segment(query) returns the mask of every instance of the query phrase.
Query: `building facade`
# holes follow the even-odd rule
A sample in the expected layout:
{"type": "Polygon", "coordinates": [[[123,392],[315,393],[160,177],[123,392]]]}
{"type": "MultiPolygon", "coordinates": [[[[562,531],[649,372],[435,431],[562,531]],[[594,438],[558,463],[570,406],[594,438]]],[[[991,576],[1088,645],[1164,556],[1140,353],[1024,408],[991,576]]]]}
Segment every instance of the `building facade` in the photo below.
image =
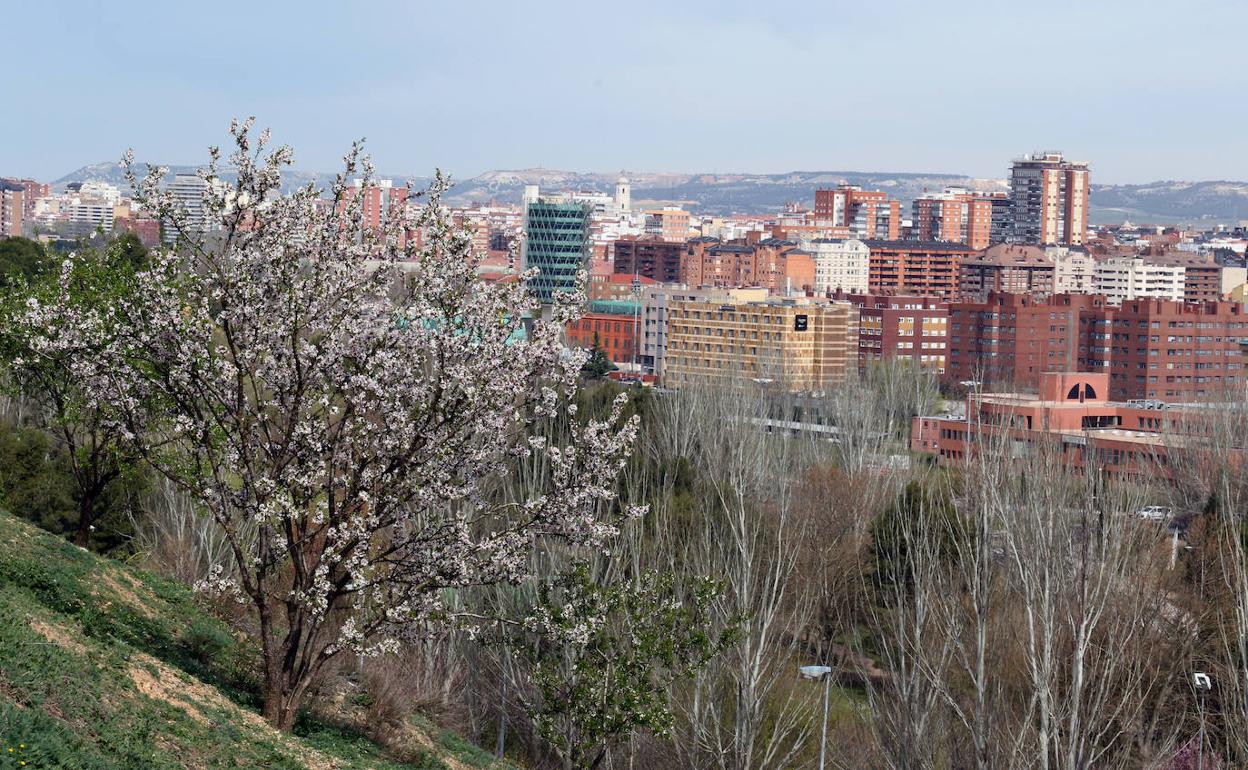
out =
{"type": "Polygon", "coordinates": [[[1045,151],[1031,154],[1013,162],[1011,173],[1011,239],[1022,244],[1081,246],[1086,239],[1089,185],[1088,163],[1067,161],[1060,152],[1045,151]]]}
{"type": "Polygon", "coordinates": [[[22,185],[5,181],[0,181],[0,237],[9,237],[22,236],[25,231],[25,190],[22,185]]]}
{"type": "Polygon", "coordinates": [[[613,266],[616,273],[634,274],[665,283],[676,283],[681,281],[681,264],[686,248],[685,240],[667,241],[653,237],[626,237],[613,242],[614,257],[613,266]]]}
{"type": "Polygon", "coordinates": [[[978,253],[964,244],[916,241],[874,241],[864,241],[869,251],[869,266],[868,289],[871,294],[900,294],[947,298],[956,296],[959,290],[959,269],[962,262],[978,253]]]}
{"type": "Polygon", "coordinates": [[[1100,295],[1057,295],[1046,299],[1017,294],[991,294],[984,302],[962,301],[949,303],[949,355],[945,381],[1008,384],[1020,390],[1035,389],[1044,373],[1074,371],[1107,374],[1111,399],[1154,399],[1179,402],[1216,398],[1224,389],[1243,383],[1240,341],[1248,338],[1248,324],[1242,304],[1231,302],[1192,303],[1159,299],[1128,300],[1116,306],[1100,295]]]}
{"type": "Polygon", "coordinates": [[[526,270],[536,269],[537,273],[529,282],[529,289],[542,304],[551,304],[555,292],[571,292],[577,290],[577,273],[587,269],[590,255],[590,231],[592,207],[587,203],[567,201],[559,197],[541,198],[534,189],[532,196],[525,203],[523,263],[526,270]]]}
{"type": "Polygon", "coordinates": [[[834,189],[821,189],[816,191],[814,216],[815,224],[847,228],[856,239],[897,240],[900,236],[900,202],[879,191],[864,191],[859,186],[841,185],[834,189]]]}
{"type": "Polygon", "coordinates": [[[687,300],[675,301],[669,304],[663,383],[672,388],[705,383],[753,381],[796,392],[818,391],[843,383],[857,360],[858,310],[848,303],[820,301],[805,298],[749,303],[687,300]]]}
{"type": "Polygon", "coordinates": [[[1178,301],[1184,300],[1186,291],[1186,269],[1181,263],[1158,264],[1141,257],[1117,257],[1098,261],[1094,268],[1094,292],[1104,295],[1113,303],[1144,297],[1153,297],[1178,301]]]}
{"type": "Polygon", "coordinates": [[[913,361],[938,374],[944,374],[947,355],[948,333],[948,305],[941,301],[919,296],[882,295],[836,293],[832,298],[850,303],[859,311],[858,367],[862,372],[874,362],[889,360],[913,361]]]}
{"type": "Polygon", "coordinates": [[[1193,424],[1181,410],[1156,408],[1155,404],[1118,402],[1110,399],[1108,378],[1104,373],[1052,372],[1041,375],[1037,394],[971,392],[967,398],[965,417],[916,417],[912,419],[910,449],[935,456],[939,465],[956,465],[966,461],[981,446],[995,443],[1018,457],[1044,447],[1059,454],[1064,463],[1074,468],[1095,469],[1106,476],[1148,479],[1168,476],[1171,453],[1181,451],[1193,424]]]}
{"type": "Polygon", "coordinates": [[[810,253],[797,247],[794,242],[766,239],[752,243],[734,242],[726,243],[714,238],[693,238],[688,245],[681,269],[681,283],[697,287],[733,288],[742,287],[762,287],[773,293],[804,292],[813,289],[816,271],[814,259],[810,253]]]}
{"type": "Polygon", "coordinates": [[[943,193],[923,194],[912,202],[912,233],[916,239],[926,241],[939,241],[965,244],[973,249],[986,249],[993,241],[993,199],[1007,200],[1006,194],[980,194],[957,188],[947,188],[943,193]]]}
{"type": "Polygon", "coordinates": [[[861,294],[866,294],[869,286],[869,263],[870,251],[862,241],[855,239],[820,239],[801,241],[802,249],[810,253],[814,261],[815,271],[813,289],[816,294],[823,295],[838,291],[861,294]]]}
{"type": "Polygon", "coordinates": [[[1056,266],[1041,247],[1005,243],[992,246],[982,254],[964,260],[959,267],[959,292],[962,297],[982,299],[992,292],[1003,292],[1045,295],[1054,294],[1056,266]]]}

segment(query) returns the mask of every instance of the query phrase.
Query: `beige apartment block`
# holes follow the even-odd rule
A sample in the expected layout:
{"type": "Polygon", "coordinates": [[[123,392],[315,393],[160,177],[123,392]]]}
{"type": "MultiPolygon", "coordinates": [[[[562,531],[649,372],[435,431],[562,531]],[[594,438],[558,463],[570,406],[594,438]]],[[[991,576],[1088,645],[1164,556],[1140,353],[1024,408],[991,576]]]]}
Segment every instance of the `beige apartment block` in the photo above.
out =
{"type": "Polygon", "coordinates": [[[754,302],[674,301],[668,308],[664,384],[676,388],[695,384],[746,381],[775,384],[787,390],[798,392],[822,390],[843,383],[849,371],[857,369],[858,335],[858,310],[849,303],[801,298],[754,302]]]}

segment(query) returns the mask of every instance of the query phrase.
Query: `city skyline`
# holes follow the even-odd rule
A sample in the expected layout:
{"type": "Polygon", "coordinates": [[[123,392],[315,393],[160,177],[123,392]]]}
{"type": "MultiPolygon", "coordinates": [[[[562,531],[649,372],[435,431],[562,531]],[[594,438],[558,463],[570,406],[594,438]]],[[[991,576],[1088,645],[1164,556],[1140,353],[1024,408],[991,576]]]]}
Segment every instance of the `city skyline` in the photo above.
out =
{"type": "Polygon", "coordinates": [[[1005,176],[1010,158],[1050,148],[1091,164],[1093,184],[1248,178],[1236,130],[1248,117],[1248,107],[1231,98],[1246,85],[1234,33],[1248,18],[1248,9],[1222,2],[1189,2],[1178,30],[1170,8],[1158,3],[1052,3],[1043,15],[1021,8],[977,2],[932,8],[919,3],[837,4],[782,14],[740,3],[630,6],[626,11],[570,3],[466,9],[380,2],[365,12],[325,5],[227,6],[212,16],[157,5],[77,3],[9,8],[11,28],[25,30],[9,46],[40,77],[20,78],[10,100],[30,105],[29,119],[0,126],[0,173],[53,180],[85,164],[114,160],[132,146],[140,158],[173,165],[197,163],[205,146],[219,142],[231,117],[250,115],[300,150],[299,168],[330,172],[353,139],[365,137],[380,169],[424,176],[440,166],[462,180],[489,170],[541,167],[589,172],[625,168],[652,172],[777,173],[798,170],[955,173],[994,179],[1005,176]]]}

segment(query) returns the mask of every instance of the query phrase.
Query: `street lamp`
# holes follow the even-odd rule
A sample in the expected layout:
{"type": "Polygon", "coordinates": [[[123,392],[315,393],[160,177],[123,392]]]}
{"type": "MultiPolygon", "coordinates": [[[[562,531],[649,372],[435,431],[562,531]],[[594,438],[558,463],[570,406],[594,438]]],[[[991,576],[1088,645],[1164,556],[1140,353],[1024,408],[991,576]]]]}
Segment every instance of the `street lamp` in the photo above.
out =
{"type": "Polygon", "coordinates": [[[819,769],[824,770],[825,764],[828,714],[829,708],[829,700],[832,668],[825,665],[808,665],[799,667],[798,672],[801,679],[811,679],[816,680],[820,679],[824,680],[823,715],[820,748],[819,769]]]}
{"type": "Polygon", "coordinates": [[[1213,684],[1209,674],[1201,672],[1195,672],[1192,676],[1192,680],[1197,702],[1199,718],[1199,741],[1197,763],[1197,770],[1203,770],[1203,748],[1205,732],[1204,707],[1205,698],[1211,693],[1213,684]]]}

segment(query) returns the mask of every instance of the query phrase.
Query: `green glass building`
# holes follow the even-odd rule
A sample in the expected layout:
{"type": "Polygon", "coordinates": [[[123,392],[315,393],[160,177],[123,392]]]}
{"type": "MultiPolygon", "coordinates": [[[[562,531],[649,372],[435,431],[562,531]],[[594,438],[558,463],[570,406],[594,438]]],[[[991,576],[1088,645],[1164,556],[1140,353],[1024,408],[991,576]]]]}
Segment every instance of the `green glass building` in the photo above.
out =
{"type": "Polygon", "coordinates": [[[578,272],[587,268],[590,254],[590,229],[592,206],[583,203],[563,201],[555,198],[536,198],[526,201],[525,218],[524,269],[537,268],[539,272],[530,282],[530,289],[540,302],[549,305],[555,292],[575,291],[578,272]]]}

